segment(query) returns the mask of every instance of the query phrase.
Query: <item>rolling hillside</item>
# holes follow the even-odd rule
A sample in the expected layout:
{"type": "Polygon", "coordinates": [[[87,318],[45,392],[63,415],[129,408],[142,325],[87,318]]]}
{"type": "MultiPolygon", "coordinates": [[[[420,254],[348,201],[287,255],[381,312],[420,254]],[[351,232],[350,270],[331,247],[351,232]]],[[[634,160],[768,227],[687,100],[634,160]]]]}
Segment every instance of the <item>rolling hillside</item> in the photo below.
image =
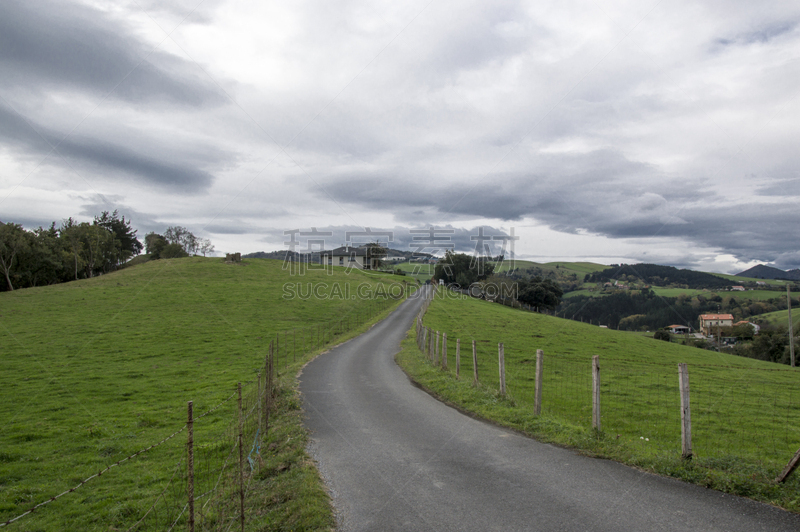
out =
{"type": "MultiPolygon", "coordinates": [[[[378,296],[402,288],[401,277],[334,270],[330,276],[316,270],[293,276],[278,261],[253,259],[230,265],[219,259],[190,258],[153,261],[97,278],[0,294],[0,424],[0,523],[82,482],[103,468],[165,438],[185,425],[187,401],[192,400],[196,414],[209,413],[195,428],[195,439],[207,453],[231,440],[219,440],[234,419],[232,395],[239,381],[252,388],[272,340],[278,341],[277,374],[291,379],[308,355],[357,331],[397,301],[378,296]]],[[[20,521],[24,530],[95,530],[126,529],[146,513],[161,491],[167,489],[185,451],[185,433],[118,467],[20,521]]],[[[316,472],[301,460],[293,474],[317,483],[316,472]]],[[[302,455],[302,431],[287,436],[298,439],[302,455]]],[[[291,383],[287,380],[287,401],[291,404],[291,383]]],[[[265,509],[260,518],[278,519],[265,509]]],[[[197,487],[212,490],[214,482],[197,487]]]]}

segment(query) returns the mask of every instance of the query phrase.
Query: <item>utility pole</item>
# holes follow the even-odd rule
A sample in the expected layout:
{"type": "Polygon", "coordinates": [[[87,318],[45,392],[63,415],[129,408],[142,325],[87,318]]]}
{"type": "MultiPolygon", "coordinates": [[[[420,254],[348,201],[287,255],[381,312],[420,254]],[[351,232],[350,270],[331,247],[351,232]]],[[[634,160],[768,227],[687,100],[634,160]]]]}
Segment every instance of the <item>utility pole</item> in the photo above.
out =
{"type": "Polygon", "coordinates": [[[793,326],[791,307],[790,286],[788,282],[786,286],[787,292],[788,323],[789,340],[790,348],[790,359],[791,367],[795,367],[794,339],[793,326]]]}

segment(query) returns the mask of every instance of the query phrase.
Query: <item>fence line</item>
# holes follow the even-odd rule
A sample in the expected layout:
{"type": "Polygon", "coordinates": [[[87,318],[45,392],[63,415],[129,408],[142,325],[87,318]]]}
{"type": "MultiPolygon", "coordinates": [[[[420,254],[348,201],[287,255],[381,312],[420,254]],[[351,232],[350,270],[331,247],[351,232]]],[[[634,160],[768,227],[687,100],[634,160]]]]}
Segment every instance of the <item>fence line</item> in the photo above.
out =
{"type": "MultiPolygon", "coordinates": [[[[747,368],[710,364],[681,365],[616,358],[604,360],[600,355],[568,353],[545,353],[534,345],[521,351],[503,342],[497,343],[498,355],[492,356],[493,342],[473,338],[473,385],[487,387],[502,396],[508,394],[519,406],[528,407],[534,415],[546,415],[628,439],[632,444],[646,446],[646,453],[670,453],[687,458],[694,457],[734,460],[747,457],[780,469],[795,455],[795,464],[800,463],[800,455],[794,454],[800,444],[800,383],[793,369],[747,368]],[[479,385],[478,374],[497,370],[501,380],[479,385]],[[785,381],[778,384],[766,380],[768,374],[785,381]],[[688,375],[692,371],[691,399],[689,398],[688,375]],[[526,353],[536,350],[536,358],[528,358],[526,353]],[[600,365],[604,368],[601,382],[600,365]]],[[[460,342],[457,334],[428,327],[425,318],[430,302],[435,296],[431,292],[416,320],[418,346],[425,352],[424,338],[440,334],[460,342]]],[[[428,356],[430,363],[443,371],[448,371],[441,362],[428,356]]],[[[459,361],[456,370],[456,378],[461,370],[459,361]]]]}

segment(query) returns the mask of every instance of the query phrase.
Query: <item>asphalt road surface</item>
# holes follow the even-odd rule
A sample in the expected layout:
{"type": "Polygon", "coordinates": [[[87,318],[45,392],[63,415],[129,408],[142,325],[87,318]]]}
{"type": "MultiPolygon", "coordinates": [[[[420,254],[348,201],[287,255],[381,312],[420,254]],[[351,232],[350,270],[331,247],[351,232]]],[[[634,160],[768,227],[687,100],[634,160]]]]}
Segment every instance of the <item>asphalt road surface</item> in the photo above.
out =
{"type": "Polygon", "coordinates": [[[345,531],[491,531],[770,531],[800,531],[800,516],[759,503],[642,472],[611,461],[584,457],[570,451],[544,444],[469,417],[441,403],[413,385],[392,359],[420,307],[421,299],[412,298],[368,332],[319,356],[305,368],[300,380],[308,426],[312,432],[311,451],[332,494],[340,530],[345,531]]]}

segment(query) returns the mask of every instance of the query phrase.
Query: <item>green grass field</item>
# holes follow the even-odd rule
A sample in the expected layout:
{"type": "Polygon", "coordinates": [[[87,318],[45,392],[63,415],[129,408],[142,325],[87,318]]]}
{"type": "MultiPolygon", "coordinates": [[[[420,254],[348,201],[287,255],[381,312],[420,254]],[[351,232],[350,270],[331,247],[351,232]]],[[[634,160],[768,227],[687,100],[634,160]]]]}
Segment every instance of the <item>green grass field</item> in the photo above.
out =
{"type": "MultiPolygon", "coordinates": [[[[227,432],[236,416],[231,398],[237,382],[253,383],[272,340],[280,341],[277,364],[288,409],[280,419],[295,419],[269,438],[299,433],[299,402],[292,398],[295,374],[303,362],[324,347],[356,333],[398,302],[380,296],[400,287],[404,277],[334,269],[330,276],[317,270],[291,277],[279,261],[251,259],[239,264],[226,264],[220,259],[190,258],[152,261],[97,278],[0,294],[0,523],[76,485],[103,468],[172,434],[186,424],[186,401],[193,400],[195,417],[223,402],[223,406],[195,424],[195,441],[204,454],[218,453],[233,440],[227,432]]],[[[185,433],[153,450],[130,460],[10,526],[9,530],[102,530],[127,529],[145,512],[163,489],[176,491],[179,510],[186,485],[169,481],[185,451],[185,433]]],[[[268,499],[258,511],[258,521],[282,528],[303,527],[312,522],[333,523],[326,496],[307,457],[276,468],[315,494],[302,503],[281,490],[283,475],[269,476],[252,488],[268,499]],[[285,510],[293,505],[321,509],[322,519],[298,521],[297,513],[285,510]]],[[[304,455],[304,439],[296,435],[292,447],[272,440],[278,454],[304,455]]],[[[170,528],[161,520],[156,528],[170,528]]]]}
{"type": "Polygon", "coordinates": [[[607,266],[595,263],[587,262],[558,262],[540,263],[523,260],[516,260],[512,261],[506,261],[495,271],[500,272],[508,271],[514,268],[522,270],[533,267],[538,267],[545,271],[554,271],[559,270],[562,275],[576,274],[579,280],[582,280],[586,274],[604,270],[607,266]]]}
{"type": "Polygon", "coordinates": [[[424,282],[432,277],[435,269],[435,264],[423,264],[407,262],[392,264],[392,269],[398,268],[413,279],[417,279],[421,282],[424,282]]]}
{"type": "Polygon", "coordinates": [[[754,282],[759,281],[764,282],[768,285],[773,286],[784,287],[787,282],[782,280],[762,279],[757,279],[726,274],[712,273],[712,274],[722,278],[727,279],[735,283],[743,283],[754,282]]]}
{"type": "MultiPolygon", "coordinates": [[[[788,328],[788,310],[783,310],[762,314],[755,317],[759,322],[764,322],[786,327],[788,328]]],[[[792,320],[793,324],[796,329],[800,323],[800,309],[796,308],[792,308],[792,320]]]]}
{"type": "Polygon", "coordinates": [[[718,489],[763,500],[796,511],[800,511],[800,475],[794,474],[785,485],[777,486],[771,482],[800,446],[800,371],[773,364],[713,352],[514,309],[469,298],[447,297],[434,300],[425,318],[425,325],[448,334],[449,371],[441,371],[428,364],[411,337],[397,361],[421,384],[449,402],[547,441],[579,448],[590,454],[604,456],[718,489]],[[694,460],[681,461],[680,414],[677,363],[689,364],[691,395],[694,460]],[[600,355],[602,432],[596,435],[591,427],[591,356],[600,355]],[[544,366],[542,416],[533,416],[536,349],[544,349],[544,366]],[[504,342],[508,397],[499,397],[497,342],[504,342]],[[481,387],[472,388],[471,340],[476,340],[481,387]],[[466,348],[462,355],[461,380],[454,379],[454,346],[458,337],[466,348]]]}

